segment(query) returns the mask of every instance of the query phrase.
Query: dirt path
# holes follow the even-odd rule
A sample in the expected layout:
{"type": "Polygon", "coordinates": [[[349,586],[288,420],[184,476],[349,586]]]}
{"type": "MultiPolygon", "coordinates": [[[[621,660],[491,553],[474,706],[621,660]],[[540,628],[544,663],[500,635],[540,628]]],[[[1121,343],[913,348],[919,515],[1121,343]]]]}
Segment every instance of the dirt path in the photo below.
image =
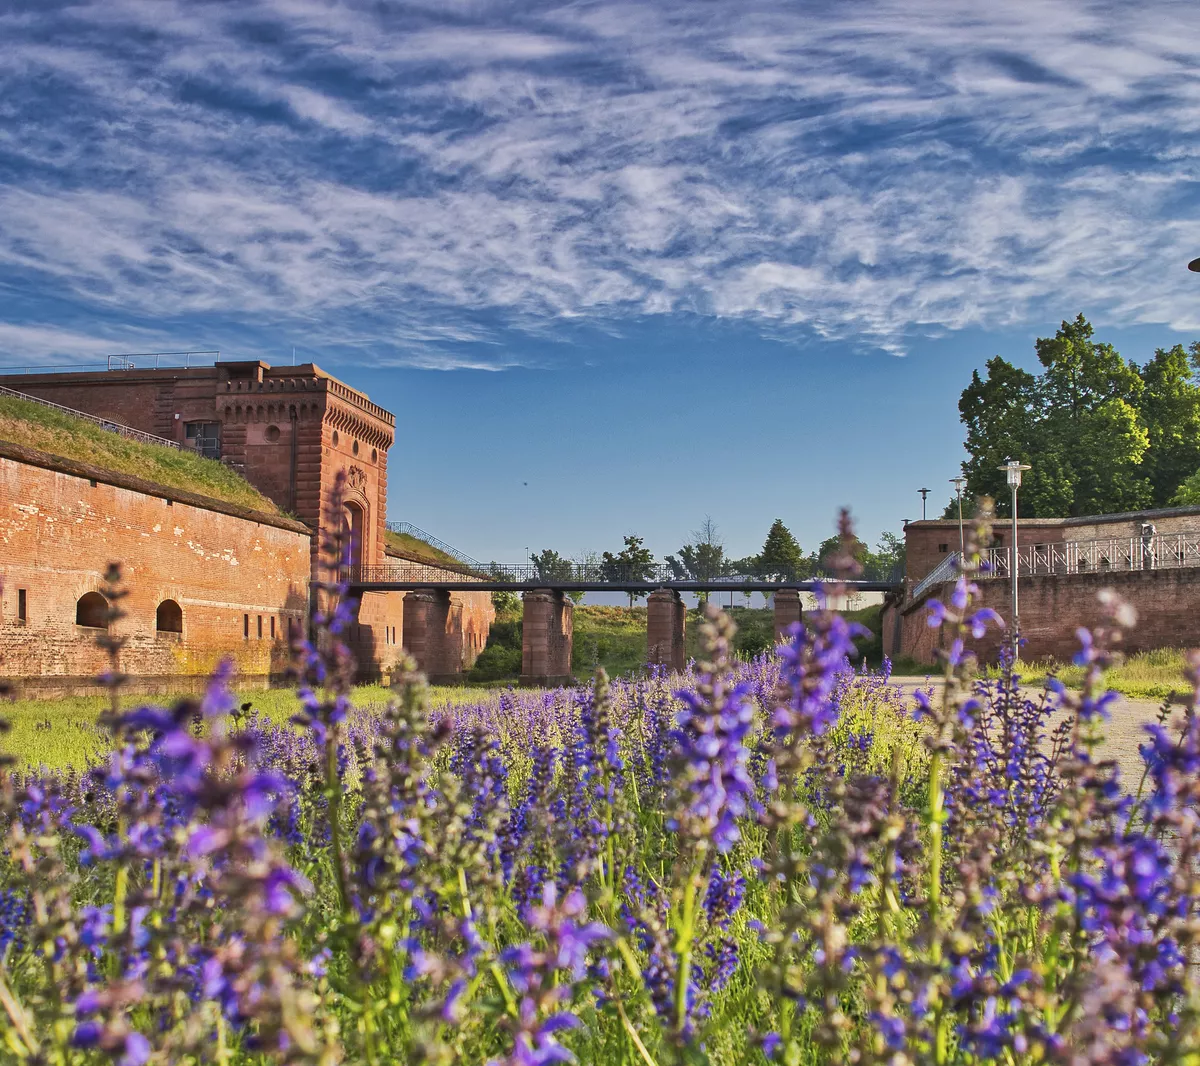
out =
{"type": "MultiPolygon", "coordinates": [[[[1145,739],[1144,726],[1156,720],[1160,706],[1159,702],[1131,699],[1120,695],[1112,708],[1111,720],[1106,725],[1104,745],[1100,749],[1105,757],[1116,759],[1121,768],[1122,776],[1129,787],[1135,788],[1142,774],[1143,762],[1138,749],[1145,739]]],[[[941,681],[914,677],[893,677],[892,682],[907,693],[932,686],[936,692],[941,686],[941,681]]],[[[1041,689],[1029,688],[1028,695],[1036,698],[1041,689]]]]}

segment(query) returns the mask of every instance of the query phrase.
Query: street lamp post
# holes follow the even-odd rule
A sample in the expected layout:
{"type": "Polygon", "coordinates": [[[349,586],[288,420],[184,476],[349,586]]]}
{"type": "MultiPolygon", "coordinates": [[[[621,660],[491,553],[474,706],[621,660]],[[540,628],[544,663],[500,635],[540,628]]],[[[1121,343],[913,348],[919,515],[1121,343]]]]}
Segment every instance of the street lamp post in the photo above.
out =
{"type": "Polygon", "coordinates": [[[961,567],[965,550],[965,544],[962,507],[962,490],[966,483],[966,478],[961,475],[948,480],[955,486],[958,506],[958,517],[960,537],[960,553],[959,558],[961,567]]]}
{"type": "Polygon", "coordinates": [[[1015,661],[1019,646],[1019,613],[1018,580],[1019,565],[1018,554],[1018,490],[1021,484],[1023,471],[1029,470],[1030,466],[1010,458],[1006,464],[998,469],[1006,473],[1007,481],[1012,490],[1012,540],[1010,554],[1011,600],[1013,653],[1015,661]]]}
{"type": "Polygon", "coordinates": [[[922,488],[918,490],[922,498],[922,520],[926,520],[926,498],[931,490],[927,488],[922,488]]]}

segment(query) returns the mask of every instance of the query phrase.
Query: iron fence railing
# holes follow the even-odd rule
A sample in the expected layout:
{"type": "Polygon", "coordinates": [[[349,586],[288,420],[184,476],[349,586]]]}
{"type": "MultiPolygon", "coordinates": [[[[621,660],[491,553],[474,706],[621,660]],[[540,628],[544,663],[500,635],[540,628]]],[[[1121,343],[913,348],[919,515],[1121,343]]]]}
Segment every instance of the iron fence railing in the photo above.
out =
{"type": "Polygon", "coordinates": [[[469,567],[479,569],[486,568],[484,564],[474,559],[450,545],[408,522],[388,522],[386,526],[388,530],[397,533],[412,536],[434,547],[469,567]]]}
{"type": "MultiPolygon", "coordinates": [[[[1018,577],[1028,577],[1200,567],[1200,530],[1175,533],[1037,544],[1019,545],[1017,551],[1018,577]]],[[[981,557],[982,568],[972,576],[977,580],[1009,578],[1011,570],[1011,547],[997,547],[984,550],[981,557]]],[[[919,599],[929,588],[957,577],[958,553],[952,553],[911,589],[910,599],[919,599]]]]}
{"type": "MultiPolygon", "coordinates": [[[[1180,568],[1200,566],[1200,530],[1173,533],[1018,546],[1017,556],[1018,576],[1028,576],[1114,572],[1180,568]]],[[[990,548],[983,553],[984,571],[976,576],[982,578],[1007,578],[1011,571],[1011,547],[990,548]]]]}
{"type": "Polygon", "coordinates": [[[61,413],[93,423],[108,431],[142,443],[153,444],[176,449],[181,447],[177,442],[164,438],[106,419],[91,414],[66,407],[41,398],[0,386],[0,395],[9,396],[55,410],[61,413]]]}
{"type": "MultiPolygon", "coordinates": [[[[492,584],[520,586],[580,586],[621,588],[631,586],[669,586],[675,584],[699,584],[715,590],[725,588],[735,591],[744,586],[793,587],[802,581],[777,580],[744,574],[726,574],[717,576],[687,575],[666,563],[654,563],[647,566],[624,566],[600,563],[564,562],[547,571],[533,564],[478,564],[467,566],[401,563],[371,565],[365,564],[348,568],[343,572],[343,579],[353,584],[395,584],[430,583],[430,567],[492,584]]],[[[898,582],[899,574],[891,573],[882,578],[867,578],[866,583],[883,587],[898,582]]],[[[820,572],[802,580],[833,581],[834,575],[820,572]]]]}

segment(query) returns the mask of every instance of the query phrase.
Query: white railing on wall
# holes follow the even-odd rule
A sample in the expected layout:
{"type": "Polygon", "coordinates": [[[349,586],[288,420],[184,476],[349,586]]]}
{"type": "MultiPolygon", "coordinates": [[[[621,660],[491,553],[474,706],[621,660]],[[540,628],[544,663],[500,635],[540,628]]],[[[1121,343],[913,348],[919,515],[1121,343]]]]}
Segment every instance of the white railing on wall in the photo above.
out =
{"type": "MultiPolygon", "coordinates": [[[[1177,533],[1025,545],[1018,546],[1018,576],[1027,577],[1136,571],[1200,567],[1200,531],[1187,531],[1177,533]]],[[[972,575],[974,580],[1003,579],[1010,577],[1011,547],[997,547],[985,550],[981,555],[982,568],[972,575]]],[[[958,553],[952,553],[911,590],[910,599],[917,600],[932,587],[957,577],[958,553]]]]}
{"type": "MultiPolygon", "coordinates": [[[[1120,572],[1200,566],[1200,530],[1175,533],[1041,544],[1020,545],[1017,552],[1018,576],[1028,576],[1120,572]]],[[[984,569],[976,578],[1007,578],[1011,570],[1011,547],[987,549],[983,554],[984,569]]]]}

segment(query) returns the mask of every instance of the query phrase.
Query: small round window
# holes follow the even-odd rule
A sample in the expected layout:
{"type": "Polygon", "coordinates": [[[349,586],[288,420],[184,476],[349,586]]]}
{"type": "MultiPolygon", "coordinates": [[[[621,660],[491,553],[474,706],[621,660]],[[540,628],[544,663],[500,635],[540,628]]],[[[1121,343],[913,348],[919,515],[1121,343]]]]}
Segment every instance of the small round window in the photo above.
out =
{"type": "Polygon", "coordinates": [[[359,453],[359,443],[356,439],[352,445],[352,452],[356,457],[359,453]]]}
{"type": "Polygon", "coordinates": [[[334,447],[337,447],[339,443],[339,434],[335,429],[332,435],[332,443],[334,447]]]}
{"type": "Polygon", "coordinates": [[[279,427],[275,425],[271,425],[266,428],[265,435],[267,442],[274,443],[278,441],[281,435],[279,427]]]}

